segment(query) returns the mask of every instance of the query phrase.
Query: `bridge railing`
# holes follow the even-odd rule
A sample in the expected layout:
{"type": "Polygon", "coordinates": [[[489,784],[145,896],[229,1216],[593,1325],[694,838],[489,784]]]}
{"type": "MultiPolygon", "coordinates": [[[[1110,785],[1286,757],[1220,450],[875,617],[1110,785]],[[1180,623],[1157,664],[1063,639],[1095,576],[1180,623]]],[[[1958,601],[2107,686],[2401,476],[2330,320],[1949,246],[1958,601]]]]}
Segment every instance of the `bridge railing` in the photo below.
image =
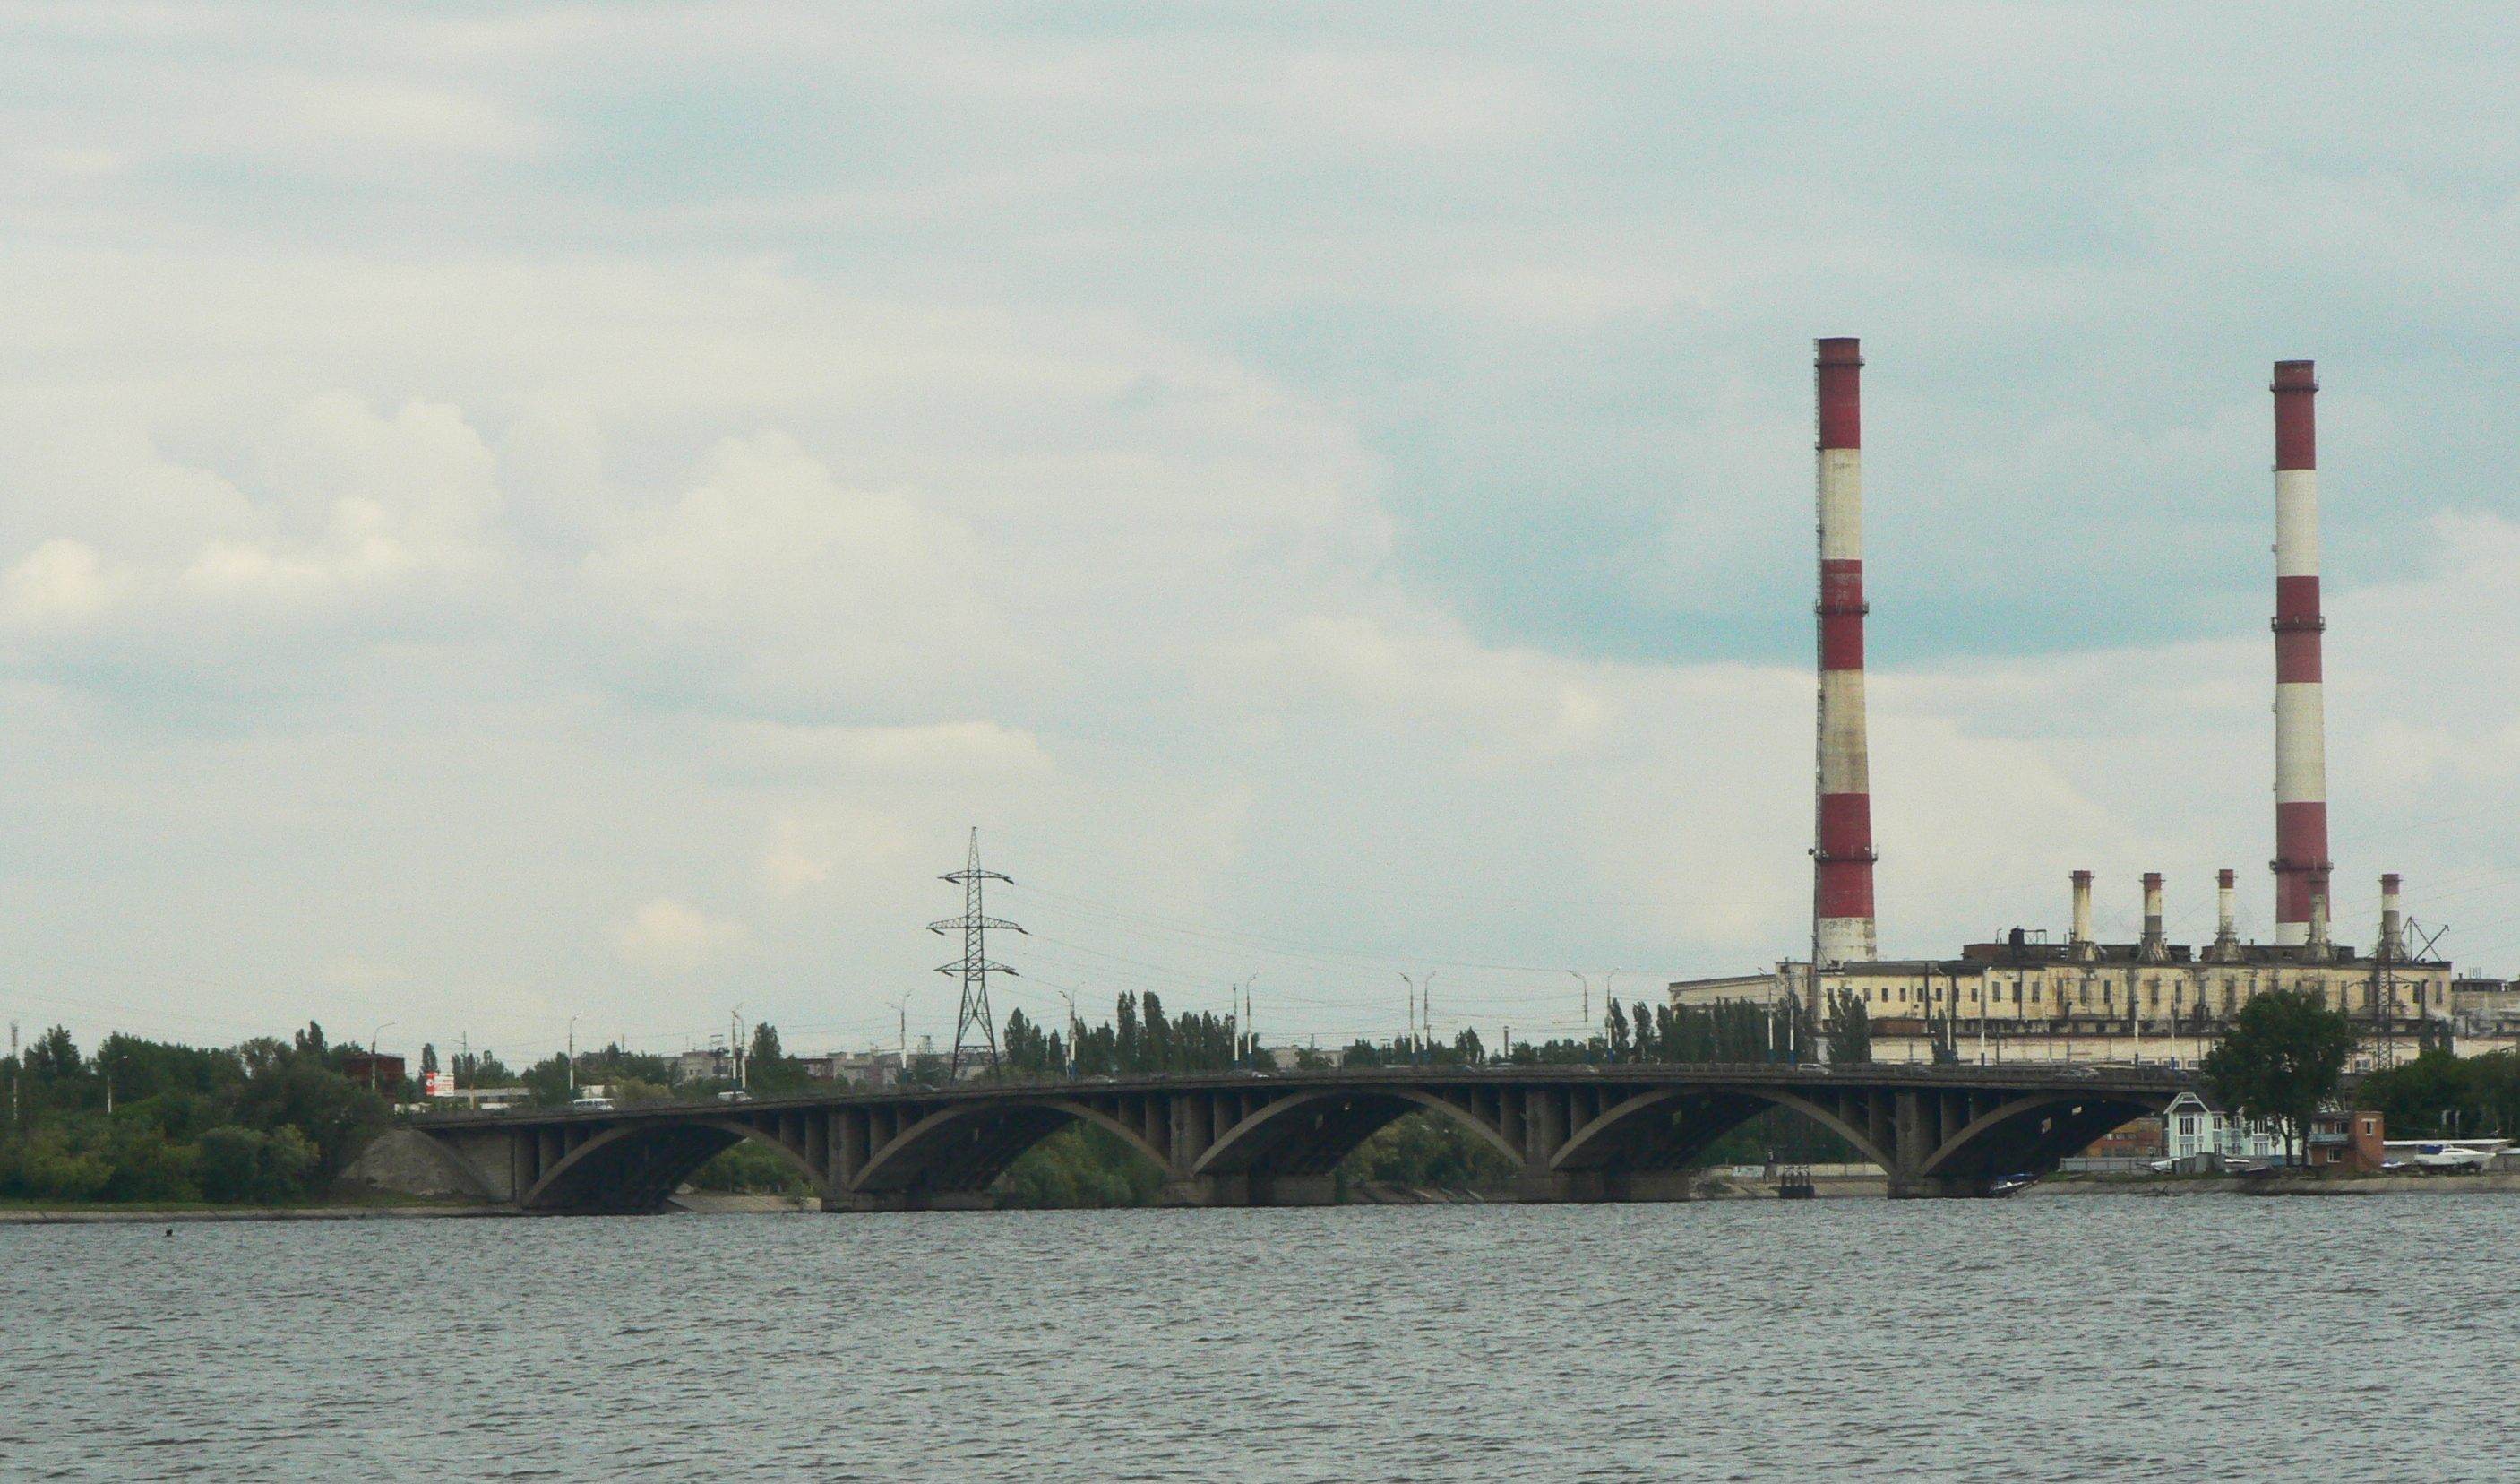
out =
{"type": "Polygon", "coordinates": [[[1690,1063],[1631,1061],[1271,1070],[1230,1069],[1074,1077],[979,1077],[945,1086],[846,1084],[796,1092],[723,1099],[670,1099],[593,1110],[551,1104],[442,1111],[413,1115],[414,1121],[438,1126],[553,1119],[598,1121],[642,1116],[681,1116],[713,1111],[729,1115],[852,1103],[1006,1098],[1014,1094],[1254,1086],[1552,1085],[1571,1082],[1862,1085],[1877,1087],[2013,1088],[2069,1087],[2171,1089],[2194,1086],[2194,1071],[2154,1065],[2041,1062],[1985,1066],[1952,1063],[1690,1063]]]}

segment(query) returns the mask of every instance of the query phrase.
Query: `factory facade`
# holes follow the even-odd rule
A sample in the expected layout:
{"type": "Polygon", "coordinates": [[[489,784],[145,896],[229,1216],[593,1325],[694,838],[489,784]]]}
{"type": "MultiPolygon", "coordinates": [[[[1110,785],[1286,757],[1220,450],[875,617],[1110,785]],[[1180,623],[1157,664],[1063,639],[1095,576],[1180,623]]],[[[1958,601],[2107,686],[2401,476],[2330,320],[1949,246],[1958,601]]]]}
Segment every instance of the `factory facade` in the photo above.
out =
{"type": "Polygon", "coordinates": [[[2098,944],[2092,933],[2092,872],[2073,872],[2073,928],[2061,941],[2015,927],[2002,941],[1965,945],[1956,958],[1890,960],[1877,957],[1864,677],[1860,345],[1854,339],[1818,341],[1815,370],[1818,424],[1818,699],[1811,961],[1784,960],[1766,973],[1670,983],[1675,1005],[1737,1000],[1825,1008],[1850,996],[1874,1026],[1876,1056],[2097,1060],[2200,1057],[2228,1020],[2257,996],[2279,989],[2306,991],[2367,1026],[2366,1043],[2384,1058],[2399,1041],[2449,1029],[2454,1013],[2451,963],[2413,957],[2400,911],[2398,876],[2382,876],[2383,911],[2369,951],[2332,940],[2325,786],[2314,365],[2307,361],[2276,362],[2273,379],[2275,807],[2273,874],[2275,942],[2240,943],[2233,929],[2234,871],[2220,872],[2220,930],[2210,946],[2171,945],[2163,939],[2162,876],[2144,876],[2144,934],[2136,944],[2098,944]]]}

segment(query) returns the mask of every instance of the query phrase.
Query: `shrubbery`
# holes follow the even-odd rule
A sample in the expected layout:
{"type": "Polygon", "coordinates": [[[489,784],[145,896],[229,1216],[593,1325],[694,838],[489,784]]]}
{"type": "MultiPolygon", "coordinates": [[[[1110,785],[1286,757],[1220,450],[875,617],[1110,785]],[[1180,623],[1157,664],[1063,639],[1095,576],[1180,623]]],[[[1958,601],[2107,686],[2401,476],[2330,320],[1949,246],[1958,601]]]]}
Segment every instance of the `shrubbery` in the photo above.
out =
{"type": "Polygon", "coordinates": [[[17,1120],[0,1128],[0,1198],[51,1201],[286,1203],[321,1190],[386,1126],[387,1106],[376,1092],[341,1076],[338,1066],[351,1048],[327,1046],[320,1027],[311,1025],[287,1043],[265,1037],[232,1049],[204,1049],[111,1036],[93,1058],[83,1058],[65,1028],[48,1031],[16,1066],[0,1063],[0,1094],[15,1094],[17,1120]]]}

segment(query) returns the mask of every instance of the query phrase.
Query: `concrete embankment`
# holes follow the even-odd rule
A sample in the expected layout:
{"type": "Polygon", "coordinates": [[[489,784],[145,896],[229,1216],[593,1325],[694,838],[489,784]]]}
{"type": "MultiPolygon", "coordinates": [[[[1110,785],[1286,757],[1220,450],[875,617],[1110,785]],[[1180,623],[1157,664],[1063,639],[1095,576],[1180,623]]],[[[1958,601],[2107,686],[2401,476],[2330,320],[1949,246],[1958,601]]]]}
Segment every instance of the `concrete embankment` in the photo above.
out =
{"type": "Polygon", "coordinates": [[[485,1204],[309,1207],[226,1207],[157,1209],[107,1207],[0,1208],[0,1225],[75,1225],[127,1224],[167,1226],[221,1222],[383,1221],[475,1218],[522,1215],[511,1208],[485,1204]]]}
{"type": "Polygon", "coordinates": [[[812,1195],[746,1194],[685,1190],[669,1198],[666,1204],[669,1210],[700,1214],[821,1213],[821,1198],[812,1195]]]}
{"type": "Polygon", "coordinates": [[[2477,1176],[2435,1176],[2404,1175],[2290,1177],[2183,1177],[2074,1179],[2049,1177],[2020,1193],[2031,1196],[2074,1196],[2100,1195],[2169,1197],[2206,1195],[2299,1195],[2331,1196],[2395,1194],[2432,1195],[2520,1193],[2520,1174],[2489,1174],[2477,1176]]]}

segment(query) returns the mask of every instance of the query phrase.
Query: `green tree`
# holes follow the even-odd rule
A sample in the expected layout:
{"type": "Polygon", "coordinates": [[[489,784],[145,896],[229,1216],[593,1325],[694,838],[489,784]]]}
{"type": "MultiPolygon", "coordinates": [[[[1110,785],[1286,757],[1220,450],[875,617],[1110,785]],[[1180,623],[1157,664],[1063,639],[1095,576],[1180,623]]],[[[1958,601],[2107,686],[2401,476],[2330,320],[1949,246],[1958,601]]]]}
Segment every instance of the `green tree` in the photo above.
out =
{"type": "Polygon", "coordinates": [[[248,1080],[236,1100],[234,1114],[237,1124],[277,1136],[285,1126],[318,1152],[310,1180],[327,1184],[387,1125],[390,1112],[378,1093],[320,1063],[321,1050],[312,1050],[270,1064],[248,1080]]]}
{"type": "Polygon", "coordinates": [[[2256,996],[2238,1013],[2221,1042],[2200,1065],[2213,1095],[2247,1119],[2271,1120],[2284,1131],[2289,1154],[2296,1158],[2314,1116],[2341,1086],[2343,1069],[2358,1042],[2349,1016],[2326,1006],[2323,996],[2309,991],[2277,990],[2256,996]]]}
{"type": "Polygon", "coordinates": [[[2385,1114],[2385,1127],[2393,1136],[2445,1136],[2471,1120],[2466,1116],[2473,1105],[2473,1063],[2445,1050],[2427,1049],[2411,1060],[2362,1078],[2354,1089],[2357,1106],[2375,1109],[2385,1114]]]}
{"type": "Polygon", "coordinates": [[[741,1139],[703,1164],[687,1182],[696,1189],[735,1193],[804,1195],[812,1190],[811,1183],[788,1158],[761,1141],[746,1137],[741,1139]]]}
{"type": "Polygon", "coordinates": [[[1053,1209],[1145,1206],[1151,1203],[1163,1185],[1163,1172],[1120,1136],[1102,1126],[1079,1120],[1032,1146],[1015,1160],[995,1187],[997,1203],[1005,1208],[1053,1209]]]}
{"type": "Polygon", "coordinates": [[[1832,990],[1829,996],[1830,1013],[1825,1026],[1825,1037],[1830,1062],[1835,1063],[1866,1063],[1871,1060],[1871,1037],[1868,1012],[1860,996],[1850,991],[1832,990]]]}
{"type": "Polygon", "coordinates": [[[1336,1169],[1344,1184],[1371,1180],[1418,1186],[1454,1186],[1499,1183],[1512,1178],[1512,1161],[1448,1116],[1430,1113],[1409,1113],[1385,1125],[1353,1148],[1336,1169]]]}
{"type": "Polygon", "coordinates": [[[232,1125],[207,1131],[200,1140],[197,1168],[201,1189],[211,1200],[228,1203],[281,1204],[305,1193],[322,1161],[316,1145],[292,1126],[284,1125],[268,1133],[232,1125]]]}
{"type": "Polygon", "coordinates": [[[27,1085],[29,1112],[38,1116],[49,1110],[73,1111],[103,1104],[102,1089],[67,1028],[57,1025],[33,1041],[22,1055],[22,1069],[27,1085]]]}
{"type": "Polygon", "coordinates": [[[1605,1027],[1610,1060],[1615,1062],[1628,1060],[1629,1030],[1625,1014],[1616,999],[1609,999],[1606,1004],[1605,1027]]]}
{"type": "Polygon", "coordinates": [[[106,1152],[89,1146],[95,1124],[88,1119],[64,1119],[30,1131],[0,1155],[0,1191],[37,1199],[82,1201],[95,1199],[105,1191],[115,1172],[106,1152]]]}

